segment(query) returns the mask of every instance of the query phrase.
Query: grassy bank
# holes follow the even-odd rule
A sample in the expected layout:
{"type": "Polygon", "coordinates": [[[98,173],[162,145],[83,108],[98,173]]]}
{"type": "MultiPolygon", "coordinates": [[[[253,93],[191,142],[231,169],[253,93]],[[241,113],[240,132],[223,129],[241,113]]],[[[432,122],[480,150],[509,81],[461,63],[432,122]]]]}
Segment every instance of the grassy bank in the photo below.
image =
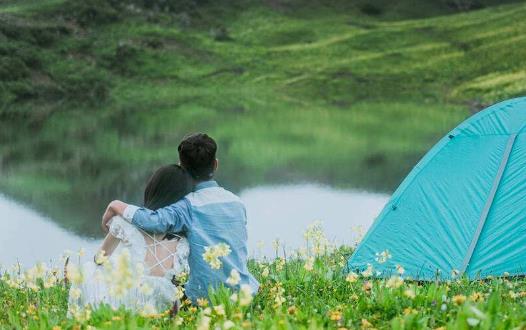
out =
{"type": "Polygon", "coordinates": [[[206,130],[219,141],[221,163],[220,180],[234,190],[263,183],[307,181],[390,192],[430,146],[442,135],[472,113],[493,102],[525,93],[526,71],[522,60],[526,54],[526,5],[478,0],[473,10],[464,11],[440,1],[400,1],[396,5],[386,1],[233,1],[226,5],[214,2],[160,11],[122,0],[5,1],[0,4],[0,171],[0,190],[37,205],[40,209],[78,232],[89,232],[88,220],[99,214],[103,204],[114,197],[137,200],[147,175],[161,164],[177,161],[176,147],[180,138],[189,131],[206,130]],[[77,209],[90,200],[81,220],[77,209]]]}
{"type": "MultiPolygon", "coordinates": [[[[0,327],[14,329],[90,329],[94,328],[109,329],[173,328],[208,329],[446,329],[522,329],[526,323],[526,317],[523,312],[526,295],[526,282],[522,279],[504,277],[472,282],[463,279],[441,283],[416,283],[404,277],[402,264],[393,271],[394,276],[387,279],[374,278],[374,265],[381,261],[371,260],[372,269],[369,274],[345,274],[345,263],[352,250],[344,247],[333,249],[325,245],[310,244],[319,248],[305,251],[297,256],[252,262],[250,268],[262,285],[260,291],[253,300],[240,293],[237,297],[227,290],[221,290],[212,295],[212,305],[202,302],[197,307],[186,303],[178,315],[172,319],[165,311],[146,310],[133,313],[123,309],[113,310],[108,307],[74,310],[74,316],[67,318],[67,303],[68,287],[63,281],[59,270],[47,269],[41,265],[26,272],[15,270],[14,275],[4,275],[0,281],[0,298],[4,305],[0,312],[0,327]]],[[[116,281],[127,272],[113,273],[116,281]]],[[[324,236],[314,235],[318,239],[324,236]]]]}

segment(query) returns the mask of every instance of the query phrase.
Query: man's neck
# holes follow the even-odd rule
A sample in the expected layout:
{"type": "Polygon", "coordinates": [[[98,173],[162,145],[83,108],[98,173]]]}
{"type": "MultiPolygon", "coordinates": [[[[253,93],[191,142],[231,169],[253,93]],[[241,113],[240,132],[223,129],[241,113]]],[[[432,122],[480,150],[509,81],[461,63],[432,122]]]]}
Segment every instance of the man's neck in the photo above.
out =
{"type": "Polygon", "coordinates": [[[212,178],[209,178],[211,179],[196,181],[194,181],[194,190],[198,190],[211,187],[217,186],[217,185],[216,181],[212,178]]]}

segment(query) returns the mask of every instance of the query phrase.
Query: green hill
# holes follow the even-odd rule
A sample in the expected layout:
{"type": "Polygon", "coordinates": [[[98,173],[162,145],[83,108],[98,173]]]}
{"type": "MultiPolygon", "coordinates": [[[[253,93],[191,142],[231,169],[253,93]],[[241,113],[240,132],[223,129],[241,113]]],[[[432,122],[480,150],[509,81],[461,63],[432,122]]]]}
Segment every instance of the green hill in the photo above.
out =
{"type": "MultiPolygon", "coordinates": [[[[99,214],[94,208],[115,197],[137,199],[146,176],[160,164],[177,161],[176,147],[180,138],[189,131],[205,130],[218,139],[221,149],[221,179],[230,187],[239,188],[262,183],[305,180],[384,191],[392,190],[434,141],[467,116],[496,101],[526,93],[526,5],[521,3],[499,4],[503,1],[342,1],[286,0],[210,2],[196,1],[145,1],[165,5],[147,8],[141,1],[86,0],[3,1],[0,5],[0,185],[5,192],[34,203],[58,219],[67,217],[69,209],[54,204],[84,205],[88,214],[99,214]]],[[[86,231],[94,230],[89,222],[86,231]]]]}

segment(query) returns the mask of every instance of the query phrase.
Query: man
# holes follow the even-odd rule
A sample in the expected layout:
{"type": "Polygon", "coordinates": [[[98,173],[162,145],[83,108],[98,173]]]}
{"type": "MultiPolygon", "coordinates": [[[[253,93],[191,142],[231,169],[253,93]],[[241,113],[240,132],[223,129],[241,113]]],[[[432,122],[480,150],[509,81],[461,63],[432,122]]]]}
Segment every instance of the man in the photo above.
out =
{"type": "Polygon", "coordinates": [[[192,177],[195,183],[194,191],[181,200],[167,207],[154,211],[117,201],[111,202],[103,216],[102,224],[105,230],[110,219],[115,215],[119,215],[136,226],[148,232],[159,233],[183,233],[187,236],[190,246],[189,264],[190,268],[190,276],[185,288],[186,295],[195,303],[198,298],[208,298],[208,288],[216,288],[222,284],[226,284],[231,273],[237,271],[240,279],[236,287],[242,284],[249,284],[253,293],[257,292],[259,285],[257,281],[249,272],[247,266],[248,257],[247,246],[246,211],[243,203],[236,195],[220,187],[213,178],[219,162],[216,158],[217,144],[209,135],[198,133],[184,137],[178,148],[180,163],[192,177]],[[231,251],[228,255],[214,258],[209,249],[215,247],[222,251],[221,255],[225,254],[225,244],[229,245],[231,251]],[[208,258],[204,259],[205,249],[209,247],[208,258]]]}

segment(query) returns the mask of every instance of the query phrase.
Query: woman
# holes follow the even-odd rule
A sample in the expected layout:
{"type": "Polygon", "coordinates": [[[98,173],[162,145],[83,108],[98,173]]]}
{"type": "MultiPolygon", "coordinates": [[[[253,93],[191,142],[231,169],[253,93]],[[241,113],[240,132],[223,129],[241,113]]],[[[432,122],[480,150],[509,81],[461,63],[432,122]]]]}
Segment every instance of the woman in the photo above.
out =
{"type": "MultiPolygon", "coordinates": [[[[72,281],[69,296],[69,310],[72,315],[89,305],[93,307],[102,304],[107,304],[114,308],[125,307],[134,311],[149,314],[154,314],[170,309],[176,301],[177,289],[173,283],[175,278],[189,272],[188,263],[189,246],[186,238],[174,235],[155,234],[151,235],[138,229],[120,217],[113,217],[110,229],[93,261],[85,264],[80,270],[68,266],[68,277],[72,281]]],[[[178,165],[170,165],[159,168],[148,181],[144,195],[144,207],[155,210],[176,202],[192,190],[192,182],[187,172],[178,165]]]]}

